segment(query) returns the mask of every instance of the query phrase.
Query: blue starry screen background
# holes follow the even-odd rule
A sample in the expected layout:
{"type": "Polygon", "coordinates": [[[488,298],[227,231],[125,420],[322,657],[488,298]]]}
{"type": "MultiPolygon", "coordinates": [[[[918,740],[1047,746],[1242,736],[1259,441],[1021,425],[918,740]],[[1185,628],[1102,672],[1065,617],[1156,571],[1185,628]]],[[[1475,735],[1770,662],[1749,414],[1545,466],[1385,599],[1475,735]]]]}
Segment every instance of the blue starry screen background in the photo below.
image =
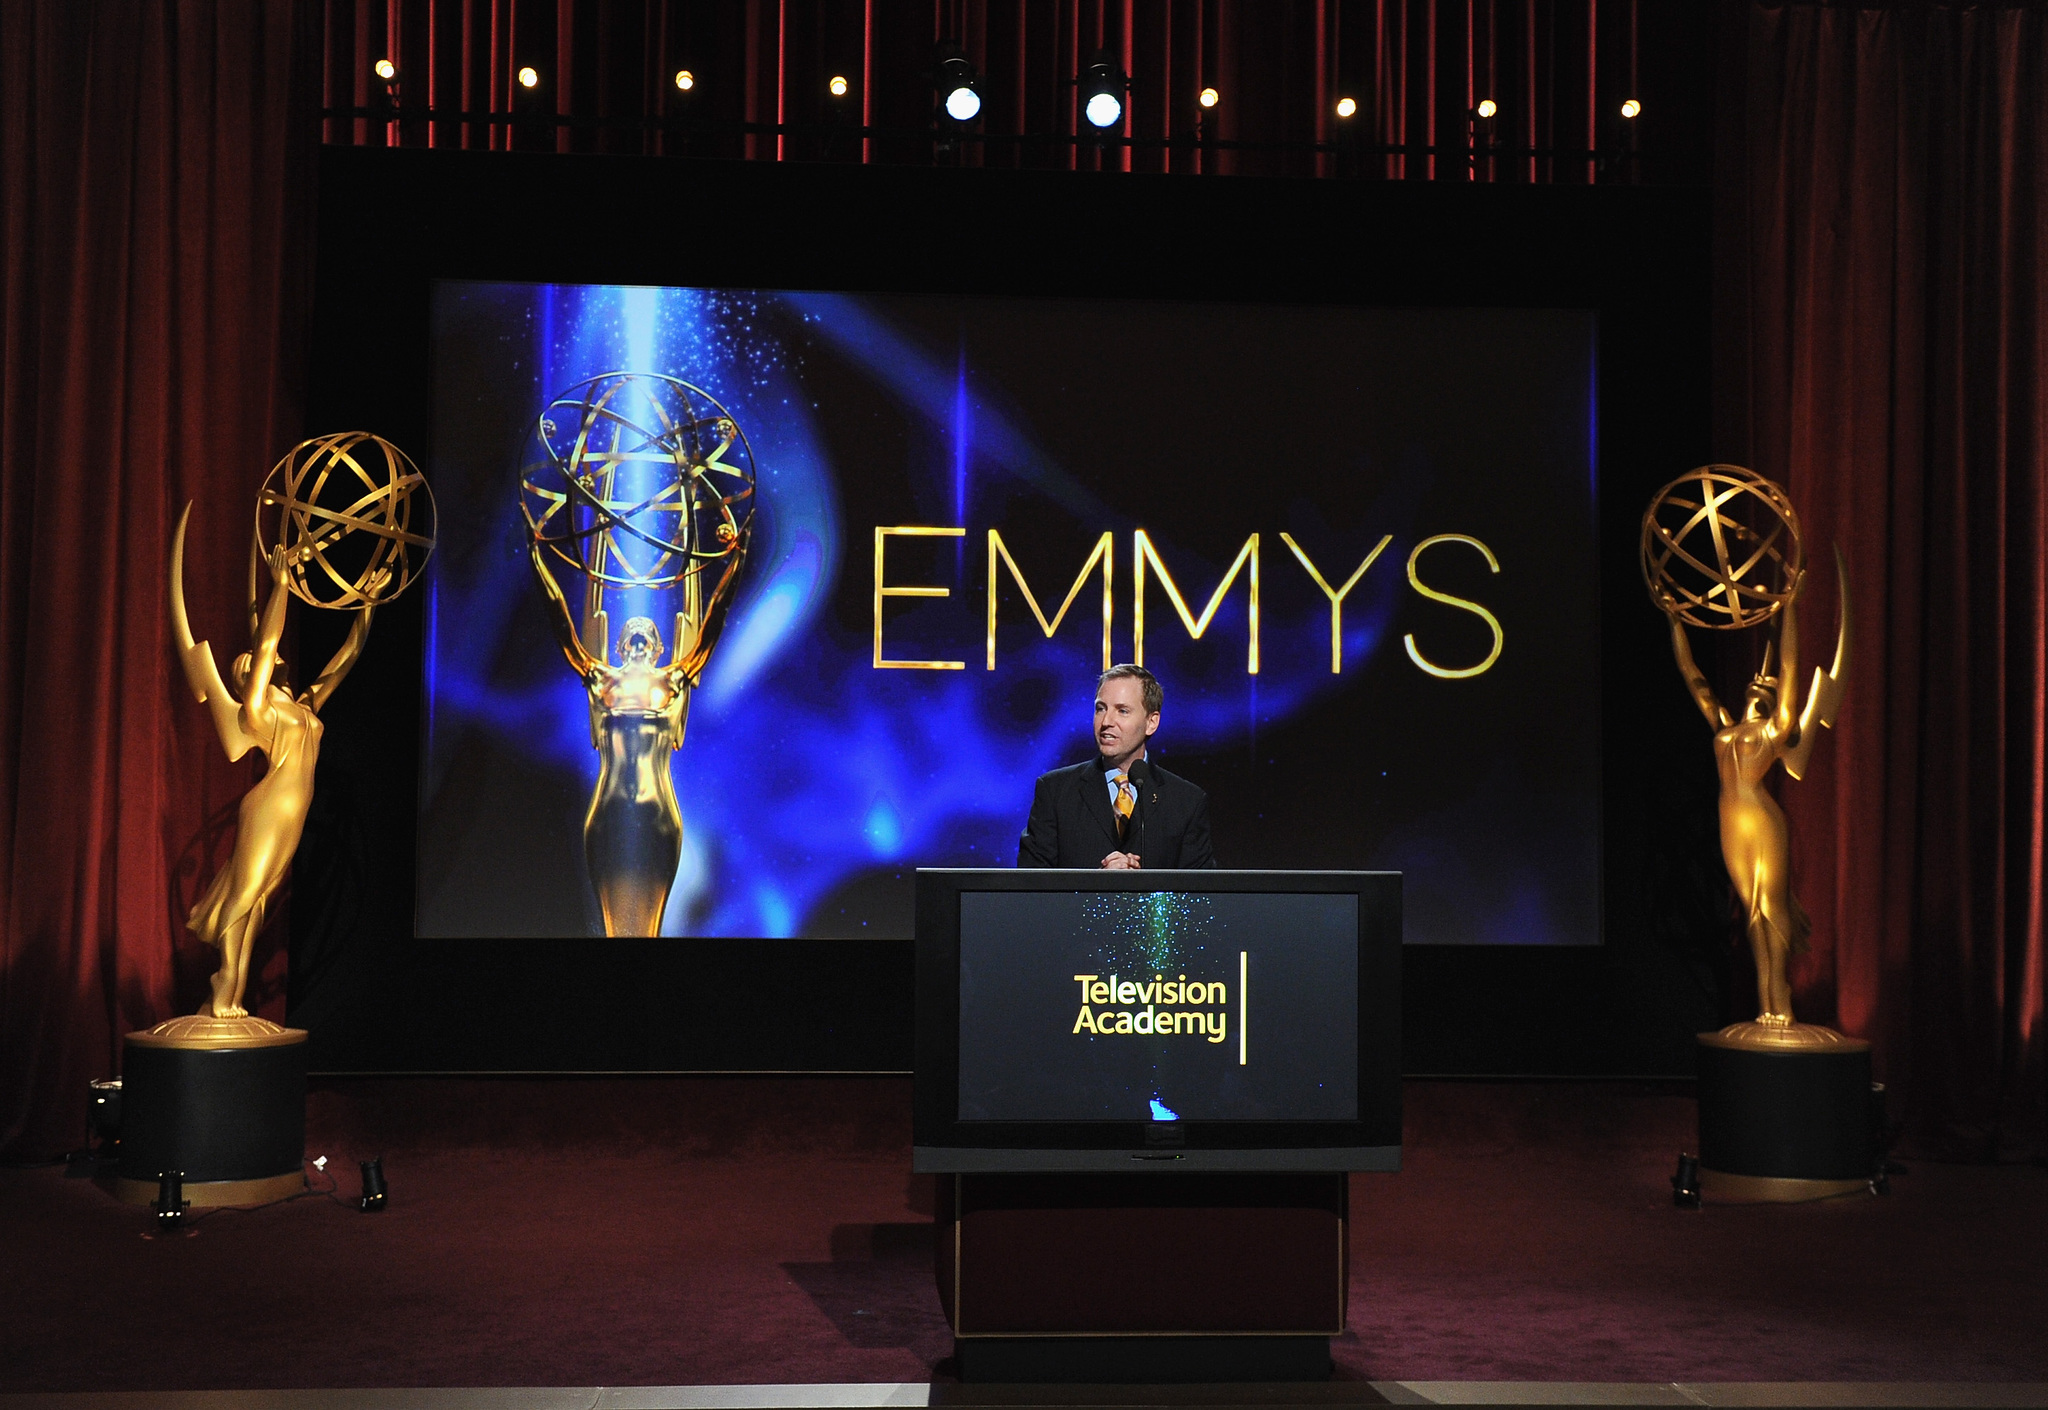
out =
{"type": "Polygon", "coordinates": [[[1093,756],[1089,714],[1102,655],[1099,576],[1046,640],[1005,570],[998,576],[997,668],[986,669],[987,534],[996,529],[1049,614],[1105,531],[1114,534],[1113,657],[1133,656],[1133,530],[1144,529],[1197,615],[1250,536],[1259,534],[1260,670],[1250,673],[1247,577],[1242,571],[1197,641],[1148,570],[1144,657],[1167,691],[1152,758],[1208,790],[1216,855],[1224,867],[1401,870],[1408,942],[1579,945],[1599,942],[1599,708],[1595,555],[1595,325],[1584,310],[1372,309],[440,281],[433,292],[430,476],[441,526],[427,581],[416,932],[423,937],[603,937],[580,834],[597,772],[583,687],[562,660],[526,555],[517,491],[526,440],[551,395],[602,372],[663,372],[705,389],[737,418],[758,465],[759,512],[744,577],[671,767],[686,832],[663,933],[697,937],[909,937],[916,866],[1011,866],[1037,774],[1093,756]],[[901,524],[965,528],[962,537],[889,540],[888,583],[946,588],[948,596],[887,600],[883,648],[890,659],[963,661],[960,671],[873,668],[873,531],[901,524]],[[1495,640],[1481,616],[1418,592],[1407,565],[1419,542],[1448,533],[1481,541],[1434,544],[1416,564],[1423,586],[1484,606],[1500,622],[1501,652],[1483,675],[1447,680],[1416,665],[1476,666],[1495,640]],[[1340,671],[1332,672],[1330,602],[1279,536],[1285,531],[1336,588],[1386,536],[1390,540],[1342,604],[1340,671]]]}

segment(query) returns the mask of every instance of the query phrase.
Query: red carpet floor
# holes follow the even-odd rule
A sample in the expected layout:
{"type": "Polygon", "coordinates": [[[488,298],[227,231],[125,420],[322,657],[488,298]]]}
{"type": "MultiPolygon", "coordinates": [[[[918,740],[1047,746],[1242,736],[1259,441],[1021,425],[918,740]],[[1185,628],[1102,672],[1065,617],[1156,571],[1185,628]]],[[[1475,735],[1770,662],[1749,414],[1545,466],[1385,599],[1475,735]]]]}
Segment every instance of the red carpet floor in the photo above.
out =
{"type": "MultiPolygon", "coordinates": [[[[389,1209],[371,1217],[322,1197],[204,1217],[189,1240],[145,1241],[151,1216],[58,1169],[0,1172],[0,1391],[897,1381],[947,1375],[950,1344],[932,1284],[927,1183],[908,1176],[908,1083],[900,1079],[382,1080],[315,1084],[308,1154],[328,1154],[343,1195],[355,1195],[357,1158],[382,1152],[391,1188],[389,1209]]],[[[1693,1122],[1686,1098],[1617,1086],[1411,1085],[1405,1171],[1355,1178],[1351,1331],[1335,1345],[1340,1377],[1383,1380],[2048,1381],[2048,1170],[1913,1164],[1885,1199],[1860,1196],[1804,1207],[1673,1209],[1666,1180],[1693,1122]]]]}

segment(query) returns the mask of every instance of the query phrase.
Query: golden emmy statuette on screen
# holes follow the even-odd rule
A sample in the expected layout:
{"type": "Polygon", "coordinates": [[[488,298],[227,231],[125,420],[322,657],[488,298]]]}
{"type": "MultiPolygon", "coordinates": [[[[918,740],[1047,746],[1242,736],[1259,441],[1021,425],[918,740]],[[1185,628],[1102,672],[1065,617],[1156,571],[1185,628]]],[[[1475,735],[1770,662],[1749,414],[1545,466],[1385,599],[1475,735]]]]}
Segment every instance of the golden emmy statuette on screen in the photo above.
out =
{"type": "Polygon", "coordinates": [[[399,449],[376,435],[358,432],[307,439],[276,464],[259,493],[249,557],[250,649],[236,658],[225,681],[208,641],[194,639],[184,598],[183,566],[192,506],[187,503],[174,532],[168,587],[173,636],[185,677],[232,761],[260,751],[268,767],[240,802],[234,849],[189,914],[186,927],[221,956],[200,1011],[127,1036],[124,1063],[124,1126],[118,1195],[133,1202],[166,1201],[179,1189],[191,1204],[244,1204],[279,1198],[302,1188],[304,1033],[248,1014],[244,1002],[253,947],[298,846],[310,806],[323,727],[319,715],[365,646],[374,610],[398,596],[422,570],[433,546],[431,494],[417,468],[399,449]],[[293,691],[280,650],[292,596],[311,606],[355,613],[346,638],[318,676],[302,691],[293,691]]]}
{"type": "Polygon", "coordinates": [[[751,449],[734,418],[702,389],[660,374],[610,373],[577,384],[551,400],[536,424],[522,473],[520,496],[532,564],[565,656],[587,690],[591,738],[601,764],[584,826],[585,860],[608,936],[657,936],[680,858],[684,829],[671,778],[671,758],[682,745],[690,697],[709,661],[739,581],[754,519],[756,474],[751,449]],[[567,570],[577,609],[555,574],[567,570]]]}
{"type": "Polygon", "coordinates": [[[1846,1041],[1832,1029],[1794,1020],[1787,962],[1805,943],[1810,924],[1790,888],[1787,822],[1765,784],[1775,764],[1794,780],[1802,779],[1822,726],[1832,726],[1842,703],[1849,644],[1849,604],[1846,574],[1836,554],[1840,609],[1833,664],[1814,674],[1800,702],[1798,608],[1806,573],[1798,518],[1783,488],[1753,471],[1730,465],[1708,465],[1680,477],[1660,491],[1643,518],[1640,559],[1651,597],[1669,619],[1673,652],[1692,696],[1711,728],[1720,782],[1720,834],[1725,865],[1742,907],[1757,979],[1759,1012],[1755,1020],[1732,1025],[1717,1036],[1727,1045],[1758,1049],[1808,1049],[1833,1047],[1846,1041]],[[1769,630],[1776,624],[1738,713],[1721,704],[1692,656],[1686,628],[1769,630]]]}

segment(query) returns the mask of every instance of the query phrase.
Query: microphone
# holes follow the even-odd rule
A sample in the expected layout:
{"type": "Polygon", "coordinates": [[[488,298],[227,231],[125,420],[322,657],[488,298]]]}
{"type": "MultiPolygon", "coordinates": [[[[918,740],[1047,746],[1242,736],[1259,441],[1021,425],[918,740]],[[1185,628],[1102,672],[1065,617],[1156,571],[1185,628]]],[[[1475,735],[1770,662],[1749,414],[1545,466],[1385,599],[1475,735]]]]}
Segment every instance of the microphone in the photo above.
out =
{"type": "Polygon", "coordinates": [[[1137,826],[1137,834],[1135,852],[1142,862],[1144,849],[1143,845],[1146,816],[1145,799],[1145,788],[1150,783],[1149,766],[1145,759],[1137,759],[1127,768],[1126,776],[1134,791],[1134,815],[1137,826]]]}

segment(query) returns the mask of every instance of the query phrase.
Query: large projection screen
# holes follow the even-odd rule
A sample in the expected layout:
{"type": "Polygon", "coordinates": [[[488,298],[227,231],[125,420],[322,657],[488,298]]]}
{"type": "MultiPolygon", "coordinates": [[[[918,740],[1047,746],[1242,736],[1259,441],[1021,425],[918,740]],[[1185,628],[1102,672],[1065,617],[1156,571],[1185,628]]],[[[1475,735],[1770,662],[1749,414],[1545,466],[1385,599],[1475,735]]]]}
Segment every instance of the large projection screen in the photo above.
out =
{"type": "Polygon", "coordinates": [[[1594,316],[1585,310],[1385,309],[440,281],[433,290],[431,478],[442,529],[427,584],[416,930],[421,938],[603,937],[581,836],[597,769],[584,687],[564,662],[527,558],[518,498],[521,463],[550,396],[599,373],[660,372],[704,388],[740,422],[758,465],[759,513],[742,587],[691,707],[672,773],[685,835],[662,931],[679,937],[910,937],[916,866],[1009,866],[1038,773],[1090,757],[1090,703],[1105,654],[1155,670],[1167,694],[1153,759],[1208,790],[1217,858],[1223,867],[1402,871],[1410,943],[1584,945],[1601,939],[1594,316]]]}

